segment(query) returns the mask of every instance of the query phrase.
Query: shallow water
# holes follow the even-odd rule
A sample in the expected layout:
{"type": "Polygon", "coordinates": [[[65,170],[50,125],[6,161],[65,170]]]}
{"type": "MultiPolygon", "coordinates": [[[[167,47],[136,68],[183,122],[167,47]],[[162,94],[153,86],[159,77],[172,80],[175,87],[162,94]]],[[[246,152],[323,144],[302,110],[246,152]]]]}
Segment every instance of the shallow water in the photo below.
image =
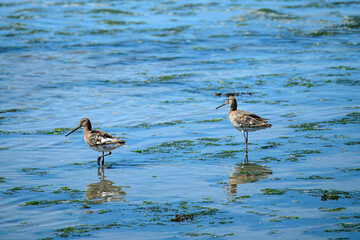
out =
{"type": "Polygon", "coordinates": [[[195,1],[3,1],[0,5],[0,103],[0,168],[0,239],[112,238],[118,236],[135,239],[207,239],[211,238],[232,239],[247,238],[264,239],[356,239],[359,229],[360,206],[359,175],[359,63],[359,1],[195,1]],[[244,166],[244,139],[228,120],[226,107],[214,110],[227,99],[212,94],[238,92],[238,108],[266,117],[273,127],[249,134],[249,164],[244,166]],[[65,134],[78,125],[81,117],[89,117],[94,127],[126,140],[126,146],[115,150],[105,160],[106,168],[98,169],[96,159],[99,154],[87,147],[79,130],[65,139],[65,134]]]}

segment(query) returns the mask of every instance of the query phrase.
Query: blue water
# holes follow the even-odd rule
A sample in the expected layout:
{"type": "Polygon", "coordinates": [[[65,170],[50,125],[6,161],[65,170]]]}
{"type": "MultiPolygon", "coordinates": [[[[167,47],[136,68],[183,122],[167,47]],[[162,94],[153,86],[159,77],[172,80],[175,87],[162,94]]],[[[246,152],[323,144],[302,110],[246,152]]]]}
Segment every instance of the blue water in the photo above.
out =
{"type": "Polygon", "coordinates": [[[357,239],[359,228],[359,149],[360,7],[360,1],[140,1],[42,1],[1,1],[0,6],[0,166],[0,239],[47,239],[78,238],[83,239],[123,237],[129,239],[207,239],[211,238],[230,239],[334,239],[338,238],[357,239]],[[249,165],[242,165],[245,147],[243,137],[228,120],[226,107],[214,110],[227,99],[213,94],[237,92],[238,108],[255,113],[268,120],[273,127],[249,134],[249,165]],[[91,150],[84,142],[81,131],[64,136],[87,116],[95,127],[127,141],[125,146],[117,149],[105,159],[106,168],[98,169],[96,160],[100,153],[91,150]],[[177,214],[193,214],[193,220],[173,222],[177,214]],[[339,198],[324,201],[324,194],[339,198]]]}

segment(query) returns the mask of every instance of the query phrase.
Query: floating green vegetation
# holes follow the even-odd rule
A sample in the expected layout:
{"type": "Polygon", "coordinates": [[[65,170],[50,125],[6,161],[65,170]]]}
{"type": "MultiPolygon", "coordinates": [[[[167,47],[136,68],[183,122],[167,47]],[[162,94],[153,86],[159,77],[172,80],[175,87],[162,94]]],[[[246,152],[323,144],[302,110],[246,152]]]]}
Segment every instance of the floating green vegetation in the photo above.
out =
{"type": "Polygon", "coordinates": [[[338,212],[347,208],[344,207],[334,208],[330,209],[322,207],[321,207],[318,209],[322,212],[338,212]]]}
{"type": "MultiPolygon", "coordinates": [[[[122,32],[125,30],[119,29],[92,29],[90,30],[84,31],[78,34],[82,36],[85,35],[114,35],[122,32]]],[[[69,61],[73,62],[76,61],[72,59],[69,61]]]]}
{"type": "Polygon", "coordinates": [[[116,223],[110,223],[112,224],[102,225],[96,225],[98,224],[90,225],[86,224],[77,226],[71,226],[63,228],[56,229],[55,234],[59,236],[64,238],[67,237],[76,237],[85,236],[82,234],[92,231],[94,231],[102,229],[109,229],[122,226],[122,224],[116,223]]]}
{"type": "Polygon", "coordinates": [[[339,78],[337,79],[336,80],[336,84],[340,84],[348,86],[360,86],[360,80],[355,79],[343,78],[339,78]]]}
{"type": "Polygon", "coordinates": [[[299,18],[291,15],[282,13],[278,11],[266,8],[261,8],[254,11],[250,11],[250,13],[254,15],[256,17],[260,17],[260,16],[264,17],[268,19],[277,20],[293,20],[299,18]]]}
{"type": "Polygon", "coordinates": [[[272,101],[256,100],[249,100],[251,101],[246,100],[241,102],[244,103],[254,104],[259,103],[263,103],[271,105],[279,105],[286,106],[290,105],[285,103],[290,101],[288,100],[279,100],[271,102],[272,101]]]}
{"type": "Polygon", "coordinates": [[[187,74],[180,74],[164,75],[162,76],[152,77],[144,82],[146,83],[163,82],[167,82],[171,80],[175,80],[180,79],[191,76],[192,76],[196,75],[193,73],[189,73],[187,74]]]}
{"type": "Polygon", "coordinates": [[[266,163],[273,161],[280,162],[280,159],[279,159],[275,157],[266,156],[268,157],[264,157],[260,159],[266,163]]]}
{"type": "Polygon", "coordinates": [[[49,131],[43,130],[37,131],[38,134],[44,134],[55,135],[64,133],[69,131],[73,129],[67,128],[54,128],[54,129],[49,131]]]}
{"type": "Polygon", "coordinates": [[[200,123],[215,122],[220,122],[225,120],[226,119],[228,118],[224,117],[222,118],[217,118],[206,120],[195,121],[197,122],[195,123],[200,123]]]}
{"type": "Polygon", "coordinates": [[[345,16],[344,19],[344,24],[341,24],[340,26],[345,28],[346,29],[359,29],[360,27],[360,16],[345,16]]]}
{"type": "Polygon", "coordinates": [[[196,140],[203,142],[209,142],[207,141],[213,142],[221,140],[220,138],[214,138],[206,137],[202,137],[204,138],[199,138],[196,140]]]}
{"type": "Polygon", "coordinates": [[[311,154],[318,154],[322,152],[319,150],[297,150],[293,152],[289,155],[290,157],[286,159],[286,161],[297,162],[299,159],[300,158],[304,157],[304,155],[311,154]]]}
{"type": "Polygon", "coordinates": [[[117,9],[101,8],[97,8],[99,9],[92,9],[91,12],[92,13],[98,14],[99,13],[111,14],[122,15],[134,15],[136,14],[131,12],[125,11],[124,11],[117,9]]]}
{"type": "Polygon", "coordinates": [[[53,191],[53,193],[57,194],[65,192],[73,194],[82,192],[82,191],[75,189],[71,189],[68,187],[65,186],[60,188],[57,190],[53,191]]]}
{"type": "Polygon", "coordinates": [[[264,195],[282,195],[288,191],[290,189],[275,189],[268,188],[260,190],[262,191],[264,195]]]}
{"type": "Polygon", "coordinates": [[[230,37],[230,35],[222,34],[219,34],[215,35],[211,35],[208,37],[213,38],[226,38],[230,37]]]}
{"type": "Polygon", "coordinates": [[[244,151],[242,150],[224,150],[218,153],[208,153],[202,154],[206,157],[217,158],[223,159],[230,158],[235,158],[237,153],[242,152],[244,151]]]}
{"type": "Polygon", "coordinates": [[[5,178],[6,179],[4,176],[0,176],[0,181],[1,183],[5,182],[5,178]]]}
{"type": "Polygon", "coordinates": [[[343,169],[340,171],[345,172],[358,171],[360,171],[360,168],[345,168],[347,169],[343,169]]]}
{"type": "Polygon", "coordinates": [[[302,5],[294,5],[284,6],[284,8],[337,8],[343,5],[356,5],[360,4],[360,1],[337,1],[333,2],[319,1],[315,1],[302,5]]]}
{"type": "Polygon", "coordinates": [[[124,126],[122,127],[129,128],[144,128],[149,129],[153,127],[164,126],[171,126],[179,124],[183,124],[186,123],[180,120],[173,120],[175,121],[167,122],[152,124],[150,124],[145,122],[132,126],[124,126]]]}
{"type": "Polygon", "coordinates": [[[281,222],[282,220],[286,220],[299,219],[299,217],[297,216],[279,216],[279,219],[274,218],[269,221],[272,222],[281,222]]]}
{"type": "Polygon", "coordinates": [[[283,146],[283,144],[278,142],[267,142],[266,145],[261,147],[261,149],[272,149],[276,148],[280,146],[283,146]]]}
{"type": "Polygon", "coordinates": [[[348,199],[354,198],[355,199],[359,199],[360,195],[360,193],[359,191],[355,191],[351,192],[338,190],[330,189],[329,190],[325,189],[306,189],[308,190],[303,189],[303,190],[300,189],[296,190],[302,193],[309,193],[313,196],[316,197],[320,197],[324,195],[333,196],[337,196],[348,199]]]}
{"type": "Polygon", "coordinates": [[[345,223],[342,223],[336,224],[342,228],[332,229],[326,229],[325,232],[334,232],[338,233],[343,232],[359,232],[360,230],[360,223],[356,222],[349,222],[345,223]]]}
{"type": "Polygon", "coordinates": [[[340,197],[337,195],[330,195],[325,194],[321,195],[321,201],[334,200],[338,200],[340,197]]]}
{"type": "Polygon", "coordinates": [[[74,203],[79,204],[83,204],[92,205],[99,204],[102,202],[100,201],[92,201],[84,199],[74,199],[70,200],[63,199],[59,200],[37,200],[25,202],[26,203],[19,205],[22,206],[34,206],[45,207],[53,205],[66,204],[72,204],[74,203]]]}
{"type": "Polygon", "coordinates": [[[103,214],[108,212],[112,212],[112,210],[100,209],[102,210],[98,210],[97,213],[99,214],[103,214]]]}
{"type": "Polygon", "coordinates": [[[164,153],[168,153],[172,152],[176,150],[181,150],[185,149],[189,151],[191,148],[189,150],[189,147],[193,146],[194,141],[190,140],[177,140],[179,141],[165,142],[161,143],[161,144],[154,147],[150,147],[143,150],[139,150],[133,151],[133,152],[145,154],[164,153]]]}
{"type": "Polygon", "coordinates": [[[24,203],[25,204],[19,205],[22,206],[31,206],[48,205],[55,205],[62,204],[68,202],[68,200],[37,200],[33,201],[29,201],[24,203]]]}
{"type": "Polygon", "coordinates": [[[286,113],[288,114],[279,115],[282,117],[291,118],[296,117],[296,114],[294,113],[286,113]]]}
{"type": "Polygon", "coordinates": [[[316,175],[312,175],[308,177],[300,177],[296,179],[312,180],[322,180],[327,179],[325,180],[330,179],[335,179],[331,177],[323,177],[316,175]]]}
{"type": "Polygon", "coordinates": [[[330,69],[334,69],[345,70],[359,70],[359,68],[344,66],[338,66],[334,67],[330,67],[330,69]]]}
{"type": "Polygon", "coordinates": [[[36,168],[22,168],[22,171],[25,172],[27,173],[25,174],[34,175],[45,175],[49,172],[45,171],[37,171],[40,169],[36,168]]]}
{"type": "Polygon", "coordinates": [[[311,87],[324,85],[320,83],[319,82],[315,83],[309,79],[306,78],[301,76],[296,76],[298,77],[294,77],[288,80],[286,85],[284,86],[286,87],[301,86],[309,88],[311,87]]]}
{"type": "Polygon", "coordinates": [[[242,199],[242,200],[250,198],[252,198],[248,195],[244,195],[240,196],[234,198],[236,199],[242,199]]]}
{"type": "Polygon", "coordinates": [[[299,219],[299,217],[297,216],[279,216],[280,219],[284,219],[288,220],[295,219],[299,219]]]}
{"type": "Polygon", "coordinates": [[[162,103],[186,103],[193,102],[196,100],[193,98],[187,98],[184,100],[179,101],[181,100],[171,101],[166,100],[161,102],[162,103]]]}
{"type": "Polygon", "coordinates": [[[24,186],[20,186],[9,189],[2,193],[6,194],[13,195],[11,194],[18,193],[19,191],[23,191],[25,190],[33,192],[43,192],[45,191],[41,189],[44,187],[49,186],[51,185],[37,185],[39,186],[28,187],[24,186]]]}
{"type": "Polygon", "coordinates": [[[329,128],[324,128],[323,125],[326,124],[332,125],[339,124],[345,124],[354,123],[359,124],[360,122],[360,113],[358,112],[354,112],[346,115],[346,117],[339,119],[335,119],[327,121],[318,122],[308,123],[304,123],[296,125],[290,125],[287,127],[292,128],[293,128],[297,129],[294,131],[312,131],[329,130],[329,128]]]}
{"type": "Polygon", "coordinates": [[[307,34],[306,35],[306,36],[313,37],[331,36],[333,36],[342,34],[339,30],[329,29],[317,29],[319,30],[314,30],[307,34]]]}
{"type": "Polygon", "coordinates": [[[108,25],[126,25],[135,24],[139,25],[140,24],[144,24],[147,22],[141,21],[123,21],[107,20],[103,20],[100,22],[108,25]]]}
{"type": "Polygon", "coordinates": [[[360,143],[360,141],[352,141],[344,143],[344,145],[359,145],[360,143]]]}
{"type": "Polygon", "coordinates": [[[72,163],[67,164],[69,165],[86,165],[86,163],[82,163],[74,162],[72,163]]]}
{"type": "Polygon", "coordinates": [[[25,109],[20,109],[12,108],[14,109],[10,109],[0,110],[0,114],[14,112],[22,112],[27,110],[25,109]]]}
{"type": "Polygon", "coordinates": [[[194,217],[194,214],[176,214],[174,218],[170,219],[170,221],[175,222],[180,222],[178,223],[185,221],[190,220],[192,221],[194,217]]]}
{"type": "Polygon", "coordinates": [[[202,138],[198,138],[197,140],[198,142],[196,143],[200,145],[211,146],[219,146],[221,145],[213,142],[217,142],[221,140],[220,138],[212,138],[204,137],[202,138]]]}

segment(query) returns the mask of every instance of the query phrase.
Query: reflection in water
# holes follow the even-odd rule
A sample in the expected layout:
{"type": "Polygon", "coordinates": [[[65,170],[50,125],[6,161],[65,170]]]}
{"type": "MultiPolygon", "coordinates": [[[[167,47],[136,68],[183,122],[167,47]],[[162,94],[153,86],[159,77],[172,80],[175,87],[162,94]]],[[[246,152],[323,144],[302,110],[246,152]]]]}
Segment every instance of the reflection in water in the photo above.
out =
{"type": "Polygon", "coordinates": [[[99,199],[103,202],[107,202],[123,200],[123,196],[127,193],[124,193],[126,192],[121,190],[122,186],[117,186],[113,185],[113,182],[105,179],[106,177],[104,174],[104,169],[102,168],[98,168],[98,170],[99,182],[90,184],[87,186],[86,193],[86,199],[88,200],[99,199]]]}
{"type": "Polygon", "coordinates": [[[265,166],[261,165],[253,164],[248,163],[248,160],[245,158],[244,162],[236,164],[237,165],[233,167],[229,176],[229,190],[228,188],[229,193],[236,193],[237,191],[236,189],[238,184],[241,184],[255,182],[262,179],[266,179],[268,176],[272,174],[271,170],[265,166]]]}

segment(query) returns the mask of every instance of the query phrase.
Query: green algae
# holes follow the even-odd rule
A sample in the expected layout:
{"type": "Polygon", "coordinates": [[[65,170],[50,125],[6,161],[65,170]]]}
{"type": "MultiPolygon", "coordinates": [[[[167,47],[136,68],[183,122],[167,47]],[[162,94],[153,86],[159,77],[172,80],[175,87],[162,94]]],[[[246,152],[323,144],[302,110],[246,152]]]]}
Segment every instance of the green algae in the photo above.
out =
{"type": "Polygon", "coordinates": [[[222,118],[217,118],[205,120],[196,121],[196,123],[204,123],[215,122],[219,122],[223,121],[227,119],[228,118],[224,117],[222,118]]]}
{"type": "Polygon", "coordinates": [[[128,11],[123,11],[118,9],[104,8],[98,8],[96,9],[92,9],[91,12],[92,13],[98,14],[99,13],[111,14],[118,15],[134,15],[136,14],[128,11]]]}
{"type": "Polygon", "coordinates": [[[66,192],[69,193],[73,194],[82,192],[82,191],[75,189],[70,189],[69,187],[63,186],[65,187],[62,187],[57,190],[53,191],[53,193],[57,194],[66,192]]]}
{"type": "Polygon", "coordinates": [[[47,171],[39,171],[39,169],[37,168],[22,168],[22,171],[29,175],[41,175],[39,176],[45,175],[49,172],[47,171]]]}
{"type": "Polygon", "coordinates": [[[165,126],[173,126],[178,124],[182,124],[186,123],[181,120],[174,120],[174,121],[158,123],[154,124],[152,124],[145,122],[136,125],[130,126],[124,126],[122,127],[129,128],[144,128],[149,129],[154,127],[165,126]]]}
{"type": "Polygon", "coordinates": [[[67,202],[69,201],[64,199],[62,200],[38,200],[25,202],[24,204],[20,205],[21,206],[34,206],[55,205],[62,204],[67,202]]]}
{"type": "Polygon", "coordinates": [[[112,25],[119,26],[117,25],[123,26],[132,24],[141,25],[139,24],[144,24],[147,22],[141,21],[124,21],[108,20],[101,20],[100,22],[107,25],[114,26],[112,25]]]}
{"type": "Polygon", "coordinates": [[[62,134],[72,130],[71,128],[55,128],[52,130],[41,130],[36,132],[39,134],[44,134],[53,135],[62,134]]]}
{"type": "Polygon", "coordinates": [[[351,67],[347,66],[337,66],[335,67],[330,67],[330,69],[347,70],[360,70],[360,68],[351,67]]]}
{"type": "Polygon", "coordinates": [[[7,179],[3,176],[0,176],[0,183],[2,183],[6,182],[5,179],[7,179]]]}
{"type": "Polygon", "coordinates": [[[344,145],[359,145],[360,143],[360,141],[352,141],[344,143],[344,145]]]}
{"type": "Polygon", "coordinates": [[[51,185],[39,185],[37,186],[20,186],[14,187],[3,192],[4,194],[8,194],[10,195],[20,192],[18,191],[23,191],[38,192],[45,192],[42,188],[49,186],[51,185]]]}
{"type": "Polygon", "coordinates": [[[288,190],[289,189],[277,189],[265,188],[267,189],[263,189],[260,191],[264,193],[261,194],[268,195],[281,195],[285,194],[288,190]]]}
{"type": "Polygon", "coordinates": [[[290,128],[295,128],[295,131],[315,131],[328,130],[331,128],[324,128],[324,125],[332,125],[343,124],[347,124],[351,123],[358,124],[360,123],[360,113],[358,112],[348,113],[345,117],[338,119],[334,119],[327,121],[316,122],[308,123],[303,123],[295,125],[296,124],[287,126],[290,128]]]}
{"type": "Polygon", "coordinates": [[[317,208],[322,212],[338,212],[343,210],[347,208],[343,207],[336,208],[328,209],[330,208],[319,207],[321,208],[317,208]]]}
{"type": "Polygon", "coordinates": [[[261,147],[261,149],[272,149],[276,148],[280,146],[283,146],[283,143],[277,142],[267,142],[266,145],[261,147]]]}
{"type": "Polygon", "coordinates": [[[72,163],[67,164],[69,165],[86,165],[86,163],[82,163],[74,162],[72,163]]]}
{"type": "Polygon", "coordinates": [[[28,109],[20,109],[15,108],[11,109],[8,109],[0,110],[0,114],[6,113],[19,112],[23,112],[27,110],[28,109]]]}
{"type": "Polygon", "coordinates": [[[326,180],[333,179],[335,178],[329,177],[323,177],[316,175],[312,175],[308,177],[298,177],[297,179],[312,180],[326,180]]]}
{"type": "Polygon", "coordinates": [[[274,161],[276,162],[280,162],[281,160],[278,158],[270,156],[266,156],[268,157],[264,157],[259,160],[261,160],[265,162],[266,163],[274,161]]]}
{"type": "Polygon", "coordinates": [[[184,221],[191,220],[191,222],[194,218],[194,214],[176,214],[174,218],[170,219],[171,222],[179,222],[179,223],[184,221]]]}

